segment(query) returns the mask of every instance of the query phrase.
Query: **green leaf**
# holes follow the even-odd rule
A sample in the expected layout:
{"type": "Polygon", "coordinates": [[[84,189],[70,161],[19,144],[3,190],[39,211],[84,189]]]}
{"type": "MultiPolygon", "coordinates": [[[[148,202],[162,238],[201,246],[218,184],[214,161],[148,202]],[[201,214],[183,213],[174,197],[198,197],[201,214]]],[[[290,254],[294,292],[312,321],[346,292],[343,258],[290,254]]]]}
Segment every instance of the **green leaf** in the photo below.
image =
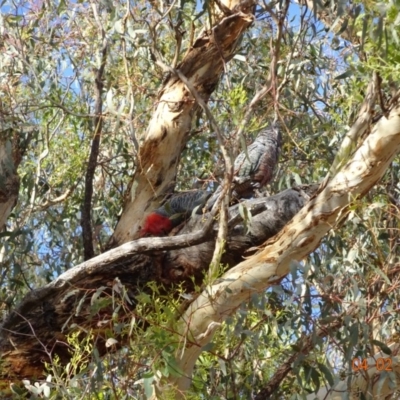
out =
{"type": "Polygon", "coordinates": [[[372,340],[372,343],[380,348],[385,354],[390,355],[392,354],[392,350],[384,343],[380,341],[376,340],[372,340]]]}
{"type": "Polygon", "coordinates": [[[350,343],[354,346],[358,343],[359,339],[359,328],[358,323],[354,323],[350,328],[350,343]]]}
{"type": "Polygon", "coordinates": [[[347,78],[353,76],[353,71],[350,69],[345,72],[339,75],[334,78],[335,80],[339,80],[347,78]]]}
{"type": "Polygon", "coordinates": [[[334,383],[334,380],[333,375],[330,369],[325,365],[321,363],[317,363],[318,366],[320,370],[331,387],[333,387],[334,383]]]}
{"type": "Polygon", "coordinates": [[[153,374],[149,376],[148,376],[143,379],[145,394],[147,398],[150,398],[153,394],[153,386],[152,384],[154,379],[154,375],[153,374]]]}

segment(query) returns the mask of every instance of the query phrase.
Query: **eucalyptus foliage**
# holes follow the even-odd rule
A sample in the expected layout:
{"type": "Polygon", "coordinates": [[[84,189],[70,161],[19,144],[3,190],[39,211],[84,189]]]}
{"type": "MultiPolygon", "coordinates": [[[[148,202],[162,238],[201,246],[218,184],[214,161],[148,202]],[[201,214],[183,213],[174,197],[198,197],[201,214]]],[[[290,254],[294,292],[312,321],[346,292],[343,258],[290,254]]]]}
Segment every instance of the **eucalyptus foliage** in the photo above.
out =
{"type": "MultiPolygon", "coordinates": [[[[156,50],[167,65],[177,65],[202,29],[212,23],[212,2],[104,1],[96,3],[76,1],[5,1],[1,2],[0,29],[0,113],[2,133],[17,126],[22,139],[30,131],[29,147],[19,167],[20,184],[19,199],[0,237],[0,301],[5,315],[27,291],[41,286],[83,260],[80,220],[85,171],[94,128],[94,81],[105,36],[109,49],[104,78],[103,133],[95,176],[92,214],[97,254],[103,252],[122,209],[124,196],[129,196],[129,181],[139,162],[135,157],[153,110],[156,96],[165,76],[153,59],[156,50]]],[[[326,385],[331,385],[352,373],[352,359],[369,357],[377,351],[390,352],[388,345],[398,339],[399,322],[400,218],[400,158],[395,159],[385,177],[361,200],[355,201],[343,226],[333,231],[307,259],[293,265],[291,274],[266,292],[255,297],[224,324],[198,362],[188,399],[250,399],[266,386],[277,369],[296,351],[304,336],[315,334],[311,352],[298,354],[290,372],[275,391],[275,399],[300,399],[326,385]],[[315,335],[322,323],[342,317],[341,326],[322,336],[315,335]],[[356,304],[356,311],[348,312],[356,304]]],[[[400,2],[392,0],[383,2],[359,1],[352,3],[333,1],[324,7],[337,18],[330,27],[318,17],[322,6],[317,0],[313,11],[292,1],[279,40],[277,20],[286,2],[258,2],[255,22],[244,37],[233,60],[227,64],[222,79],[208,104],[233,154],[239,152],[273,117],[275,108],[285,121],[285,142],[276,178],[267,190],[272,194],[296,184],[319,183],[327,176],[342,139],[355,120],[373,72],[380,73],[382,104],[394,94],[390,90],[398,84],[400,52],[400,2]],[[279,96],[267,96],[256,105],[241,139],[235,135],[253,95],[266,83],[274,49],[280,47],[276,68],[279,96]]],[[[94,345],[88,340],[94,333],[69,337],[73,358],[66,368],[55,359],[47,366],[48,380],[39,383],[25,382],[23,387],[13,387],[15,398],[120,399],[150,397],[154,378],[178,374],[173,356],[180,339],[175,335],[173,321],[178,314],[182,297],[173,300],[164,295],[143,295],[132,299],[119,286],[111,299],[100,292],[93,301],[93,313],[101,312],[101,307],[112,304],[116,313],[108,333],[110,349],[114,349],[114,332],[130,336],[130,344],[100,359],[94,345]],[[137,302],[136,312],[122,318],[125,302],[137,302]]],[[[224,170],[215,133],[205,115],[199,112],[191,131],[192,137],[182,153],[176,188],[215,187],[224,170]]],[[[378,106],[376,116],[386,112],[378,106]]]]}

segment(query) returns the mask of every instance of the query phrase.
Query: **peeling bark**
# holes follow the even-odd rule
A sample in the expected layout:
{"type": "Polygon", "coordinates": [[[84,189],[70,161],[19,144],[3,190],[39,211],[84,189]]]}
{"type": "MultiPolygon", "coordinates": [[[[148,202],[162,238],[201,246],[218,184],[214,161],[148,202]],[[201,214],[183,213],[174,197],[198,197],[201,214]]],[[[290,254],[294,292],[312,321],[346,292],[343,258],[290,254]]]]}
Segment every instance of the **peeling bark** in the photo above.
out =
{"type": "Polygon", "coordinates": [[[0,231],[2,231],[8,218],[18,199],[19,185],[19,178],[17,173],[17,169],[21,161],[24,148],[20,147],[18,132],[13,132],[9,135],[9,131],[4,131],[0,133],[0,231]]]}
{"type": "MultiPolygon", "coordinates": [[[[93,329],[97,332],[96,345],[102,355],[105,351],[105,331],[109,326],[103,322],[112,320],[113,309],[109,308],[103,309],[95,315],[90,315],[90,304],[92,296],[99,287],[105,287],[105,293],[109,294],[117,278],[125,285],[131,299],[150,281],[163,284],[166,291],[171,291],[173,285],[180,282],[188,293],[194,289],[192,277],[196,276],[195,283],[200,285],[211,260],[215,244],[215,230],[198,245],[169,251],[160,251],[166,248],[173,248],[175,241],[181,247],[185,245],[186,237],[185,232],[191,232],[202,227],[205,216],[200,216],[194,220],[190,220],[178,236],[165,238],[146,238],[122,245],[69,270],[48,285],[29,293],[18,307],[10,314],[1,327],[0,350],[2,357],[2,380],[40,377],[43,373],[43,361],[48,361],[57,354],[62,363],[68,363],[70,355],[65,336],[78,327],[81,332],[87,332],[93,329]],[[81,303],[77,312],[78,304],[85,295],[87,299],[81,303]]],[[[222,262],[231,266],[241,261],[246,250],[259,245],[279,231],[301,208],[315,190],[316,186],[302,188],[288,189],[275,196],[245,201],[246,206],[254,213],[249,233],[240,218],[237,205],[230,208],[230,235],[222,262]]],[[[116,337],[122,345],[124,339],[116,337]]]]}
{"type": "MultiPolygon", "coordinates": [[[[132,181],[130,194],[126,200],[122,214],[109,245],[111,247],[127,242],[135,237],[146,215],[153,209],[157,208],[160,198],[170,186],[175,179],[181,152],[187,141],[194,115],[198,109],[198,105],[184,83],[171,73],[166,79],[158,97],[156,109],[150,122],[144,142],[139,149],[137,165],[137,169],[132,181]]],[[[195,42],[192,48],[176,69],[186,77],[190,83],[202,97],[204,101],[208,101],[218,82],[223,71],[225,63],[232,59],[235,53],[237,43],[254,18],[252,12],[253,2],[243,2],[236,6],[232,15],[224,18],[210,31],[204,31],[195,42]]]]}
{"type": "Polygon", "coordinates": [[[242,302],[248,301],[252,294],[262,291],[287,274],[292,260],[300,261],[317,248],[323,237],[342,220],[353,201],[367,193],[383,175],[391,162],[400,149],[400,107],[391,111],[388,119],[384,117],[376,124],[372,132],[348,162],[292,220],[280,233],[268,241],[262,250],[230,270],[202,293],[190,306],[182,317],[181,331],[184,336],[188,335],[189,342],[197,344],[179,350],[177,354],[180,369],[185,372],[185,376],[171,379],[170,383],[177,387],[177,396],[189,387],[194,365],[204,346],[210,342],[215,331],[223,320],[233,313],[242,302]]]}

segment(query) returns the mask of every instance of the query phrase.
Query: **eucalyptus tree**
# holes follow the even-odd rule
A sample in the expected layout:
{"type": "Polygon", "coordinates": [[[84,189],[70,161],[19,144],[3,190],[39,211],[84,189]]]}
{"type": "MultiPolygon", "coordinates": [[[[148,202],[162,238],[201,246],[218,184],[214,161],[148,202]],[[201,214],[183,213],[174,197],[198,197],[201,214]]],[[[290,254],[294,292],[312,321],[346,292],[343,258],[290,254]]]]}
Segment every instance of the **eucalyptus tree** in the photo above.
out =
{"type": "Polygon", "coordinates": [[[399,5],[395,2],[331,2],[305,1],[123,2],[5,2],[0,17],[0,223],[1,297],[4,319],[0,336],[2,389],[5,394],[57,398],[205,398],[210,399],[397,398],[399,227],[399,168],[400,130],[398,66],[399,5]],[[239,203],[229,195],[234,177],[233,161],[240,152],[245,153],[259,131],[277,120],[281,122],[283,143],[278,169],[267,190],[239,203]],[[216,191],[220,194],[213,206],[195,214],[166,237],[139,238],[146,216],[166,202],[171,193],[186,190],[216,191]]]}

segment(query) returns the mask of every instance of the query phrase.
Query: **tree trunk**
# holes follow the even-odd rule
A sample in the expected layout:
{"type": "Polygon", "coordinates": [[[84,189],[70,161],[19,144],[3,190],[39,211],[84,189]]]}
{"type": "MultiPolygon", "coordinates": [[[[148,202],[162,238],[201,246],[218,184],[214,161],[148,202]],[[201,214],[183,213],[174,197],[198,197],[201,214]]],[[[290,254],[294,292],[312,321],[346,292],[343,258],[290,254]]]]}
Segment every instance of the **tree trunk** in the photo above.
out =
{"type": "MultiPolygon", "coordinates": [[[[66,342],[66,335],[77,329],[83,332],[97,331],[96,343],[101,355],[106,351],[104,333],[110,326],[103,321],[111,321],[114,310],[108,306],[92,317],[93,297],[105,298],[111,294],[119,280],[125,287],[132,302],[131,311],[135,308],[134,296],[144,289],[149,280],[163,285],[166,291],[170,290],[173,284],[180,283],[188,294],[194,290],[194,284],[200,285],[212,258],[215,243],[213,239],[216,233],[212,231],[199,245],[168,251],[161,250],[185,246],[188,235],[165,238],[148,238],[135,241],[111,250],[69,270],[48,285],[29,293],[22,302],[8,317],[2,326],[0,341],[0,349],[2,356],[2,379],[17,379],[43,376],[43,361],[48,361],[57,354],[64,365],[70,360],[69,348],[66,342]],[[74,323],[76,328],[69,329],[74,323]]],[[[312,193],[316,186],[287,190],[275,196],[251,200],[245,203],[254,215],[249,226],[245,226],[239,218],[238,204],[230,208],[231,228],[223,263],[233,266],[240,262],[246,250],[259,245],[275,234],[296,214],[309,198],[307,191],[312,193]],[[245,233],[249,227],[250,234],[245,233]]],[[[200,230],[205,216],[200,216],[188,222],[181,233],[200,230]]],[[[116,337],[120,344],[127,338],[116,337]]],[[[128,316],[124,313],[121,320],[128,316]]]]}
{"type": "Polygon", "coordinates": [[[249,300],[252,294],[263,291],[288,273],[290,262],[300,261],[317,248],[322,238],[346,216],[348,208],[353,202],[367,193],[383,175],[391,162],[400,149],[400,108],[397,104],[397,108],[392,110],[388,118],[382,117],[364,142],[347,163],[293,219],[280,233],[268,241],[261,250],[224,274],[215,284],[209,287],[192,303],[183,316],[181,322],[181,331],[184,336],[188,335],[188,343],[197,343],[177,351],[180,370],[184,371],[184,376],[172,379],[168,383],[176,386],[178,395],[188,389],[194,365],[204,346],[210,342],[216,329],[228,316],[234,313],[241,303],[249,300]]]}
{"type": "Polygon", "coordinates": [[[19,178],[17,173],[17,169],[21,161],[23,150],[20,145],[18,132],[14,132],[9,130],[0,132],[0,232],[2,231],[9,216],[18,199],[19,187],[19,178]]]}
{"type": "MultiPolygon", "coordinates": [[[[131,190],[126,199],[123,212],[108,247],[119,245],[135,238],[144,218],[151,210],[155,209],[175,179],[181,153],[188,140],[193,118],[199,109],[197,103],[184,83],[174,75],[169,74],[159,94],[156,109],[150,122],[144,141],[139,150],[137,167],[131,185],[131,190]]],[[[232,14],[224,18],[210,31],[204,30],[182,62],[176,68],[184,75],[205,101],[209,99],[217,84],[223,71],[225,63],[232,59],[235,53],[237,43],[254,19],[252,12],[253,2],[244,2],[239,5],[232,14]]]]}

